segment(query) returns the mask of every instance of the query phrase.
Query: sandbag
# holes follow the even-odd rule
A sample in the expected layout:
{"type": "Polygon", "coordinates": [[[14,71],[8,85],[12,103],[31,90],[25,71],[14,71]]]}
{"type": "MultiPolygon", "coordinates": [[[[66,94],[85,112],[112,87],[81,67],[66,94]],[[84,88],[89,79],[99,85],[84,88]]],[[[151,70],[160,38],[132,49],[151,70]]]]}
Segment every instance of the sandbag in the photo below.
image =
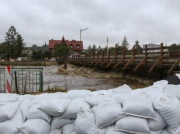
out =
{"type": "Polygon", "coordinates": [[[78,111],[79,113],[80,108],[86,109],[89,110],[90,108],[89,104],[88,104],[83,100],[85,99],[79,98],[72,100],[69,104],[65,112],[63,113],[62,118],[69,119],[75,119],[77,116],[78,111]]]}
{"type": "Polygon", "coordinates": [[[18,127],[17,128],[20,133],[25,134],[49,134],[50,130],[50,126],[48,122],[41,119],[28,119],[22,126],[18,127]]]}
{"type": "Polygon", "coordinates": [[[104,127],[112,124],[117,120],[125,116],[125,115],[121,113],[122,108],[120,104],[118,102],[111,100],[113,101],[99,103],[99,104],[93,107],[93,111],[95,116],[96,124],[99,128],[103,128],[104,127]]]}
{"type": "Polygon", "coordinates": [[[18,131],[17,127],[21,126],[24,122],[21,114],[19,110],[17,110],[17,111],[13,118],[9,120],[7,120],[3,122],[0,123],[0,134],[17,134],[18,132],[18,131]]]}
{"type": "Polygon", "coordinates": [[[4,93],[0,93],[0,106],[8,103],[18,102],[19,98],[20,97],[16,94],[10,94],[4,93]]]}
{"type": "Polygon", "coordinates": [[[80,98],[84,98],[92,93],[90,92],[92,91],[86,90],[71,90],[67,92],[65,96],[65,99],[73,99],[80,98]]]}
{"type": "Polygon", "coordinates": [[[49,115],[39,109],[39,106],[35,106],[31,105],[32,106],[29,106],[26,116],[27,119],[42,119],[48,122],[50,122],[51,118],[49,115]]]}
{"type": "Polygon", "coordinates": [[[62,129],[63,134],[69,134],[74,132],[75,130],[73,122],[72,124],[68,124],[63,126],[62,129]]]}
{"type": "Polygon", "coordinates": [[[70,100],[61,99],[57,98],[49,100],[47,100],[42,102],[39,109],[48,114],[51,116],[59,116],[65,111],[67,107],[70,102],[70,100]]]}
{"type": "Polygon", "coordinates": [[[166,130],[163,130],[161,134],[172,134],[170,133],[165,129],[166,130]]]}
{"type": "Polygon", "coordinates": [[[98,104],[99,103],[103,102],[107,102],[111,100],[111,98],[107,96],[103,95],[98,95],[94,96],[88,96],[84,99],[86,103],[87,102],[91,107],[92,105],[92,107],[98,104]]]}
{"type": "Polygon", "coordinates": [[[108,89],[115,93],[119,93],[132,91],[132,88],[125,84],[123,85],[113,89],[108,89]]]}
{"type": "Polygon", "coordinates": [[[19,104],[18,102],[13,102],[15,103],[7,103],[3,105],[0,106],[0,122],[1,122],[11,119],[15,114],[18,108],[19,104]]]}
{"type": "Polygon", "coordinates": [[[114,125],[110,126],[109,125],[106,129],[106,130],[105,134],[127,134],[127,133],[115,130],[114,129],[114,125]]]}
{"type": "Polygon", "coordinates": [[[152,119],[149,119],[148,122],[149,127],[151,131],[158,131],[164,129],[167,125],[167,124],[164,120],[162,116],[158,113],[159,112],[155,110],[155,112],[156,120],[152,119]]]}
{"type": "Polygon", "coordinates": [[[111,93],[111,98],[117,102],[123,104],[124,101],[131,98],[132,96],[131,97],[131,92],[124,92],[120,93],[111,93]]]}
{"type": "Polygon", "coordinates": [[[123,102],[123,106],[122,113],[126,113],[124,114],[129,115],[145,118],[150,119],[156,119],[155,113],[153,108],[152,103],[151,101],[145,98],[139,97],[133,97],[130,99],[128,99],[123,102]]]}
{"type": "Polygon", "coordinates": [[[89,111],[83,109],[79,109],[81,110],[79,111],[76,119],[74,123],[75,128],[75,132],[78,134],[104,134],[105,130],[100,130],[95,124],[95,119],[94,114],[89,112],[89,111]]]}
{"type": "Polygon", "coordinates": [[[62,134],[62,130],[60,129],[56,129],[49,132],[51,133],[48,134],[62,134]]]}
{"type": "Polygon", "coordinates": [[[23,100],[21,100],[19,105],[19,109],[23,118],[23,119],[25,123],[26,117],[26,116],[29,106],[31,106],[31,101],[27,99],[23,100]]]}
{"type": "Polygon", "coordinates": [[[175,96],[171,95],[163,95],[157,99],[154,103],[154,108],[158,111],[169,126],[174,130],[176,130],[179,125],[180,121],[180,103],[179,101],[175,96]]]}
{"type": "Polygon", "coordinates": [[[151,131],[151,134],[161,134],[163,130],[158,130],[160,131],[151,131]]]}
{"type": "Polygon", "coordinates": [[[163,93],[165,94],[172,95],[176,96],[180,101],[180,85],[176,85],[168,84],[169,85],[165,86],[163,93]]]}
{"type": "Polygon", "coordinates": [[[180,134],[180,124],[176,129],[176,130],[171,128],[170,126],[167,127],[167,131],[171,134],[180,134]]]}
{"type": "Polygon", "coordinates": [[[150,130],[149,129],[147,120],[142,118],[131,116],[127,116],[121,119],[116,122],[114,130],[117,130],[130,133],[145,134],[150,133],[150,130]]]}
{"type": "Polygon", "coordinates": [[[155,87],[159,87],[157,88],[163,89],[168,85],[168,81],[166,80],[159,80],[161,81],[157,81],[153,83],[154,88],[155,87]]]}
{"type": "Polygon", "coordinates": [[[64,126],[64,125],[73,123],[75,121],[68,119],[63,119],[60,117],[53,117],[51,123],[51,130],[58,129],[64,126]]]}

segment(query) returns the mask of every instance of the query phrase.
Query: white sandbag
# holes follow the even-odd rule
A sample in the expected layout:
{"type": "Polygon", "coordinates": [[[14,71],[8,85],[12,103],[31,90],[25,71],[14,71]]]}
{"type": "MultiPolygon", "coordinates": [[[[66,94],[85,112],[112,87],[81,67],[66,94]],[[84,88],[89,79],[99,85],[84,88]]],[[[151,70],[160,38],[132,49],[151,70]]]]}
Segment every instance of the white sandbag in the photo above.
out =
{"type": "Polygon", "coordinates": [[[73,123],[75,121],[68,119],[63,119],[60,117],[53,117],[51,123],[51,130],[58,129],[64,126],[64,125],[73,123]]]}
{"type": "Polygon", "coordinates": [[[77,134],[75,131],[71,133],[69,134],[77,134]]]}
{"type": "Polygon", "coordinates": [[[113,92],[110,90],[99,90],[91,92],[91,96],[96,96],[100,95],[111,96],[109,95],[113,92]]]}
{"type": "Polygon", "coordinates": [[[19,104],[18,102],[13,102],[15,103],[8,103],[0,106],[0,122],[1,122],[11,119],[15,114],[18,108],[19,104]]]}
{"type": "Polygon", "coordinates": [[[90,106],[94,106],[98,104],[99,103],[103,102],[107,102],[111,100],[111,98],[107,96],[103,95],[97,95],[95,96],[88,96],[84,99],[86,103],[87,102],[90,106]]]}
{"type": "Polygon", "coordinates": [[[139,117],[152,119],[156,119],[155,113],[152,105],[152,102],[148,99],[140,97],[133,97],[130,99],[128,99],[123,102],[123,106],[122,113],[125,113],[126,115],[130,115],[139,117]]]}
{"type": "Polygon", "coordinates": [[[151,134],[161,134],[163,130],[158,130],[160,131],[151,131],[151,134]]]}
{"type": "Polygon", "coordinates": [[[163,93],[166,94],[173,95],[176,96],[180,101],[180,85],[176,85],[168,84],[164,89],[163,93]]]}
{"type": "Polygon", "coordinates": [[[40,119],[44,120],[48,122],[50,122],[51,118],[49,115],[39,109],[39,107],[34,105],[35,106],[32,105],[30,106],[29,106],[26,116],[27,119],[40,119]]]}
{"type": "Polygon", "coordinates": [[[156,120],[152,119],[149,119],[148,122],[149,127],[151,131],[156,131],[164,129],[167,125],[167,124],[164,120],[162,116],[160,115],[158,111],[155,110],[155,112],[156,120]]]}
{"type": "Polygon", "coordinates": [[[120,104],[118,102],[111,100],[113,101],[105,102],[100,103],[93,107],[93,111],[95,116],[96,124],[99,128],[103,128],[104,127],[112,124],[117,120],[125,116],[125,115],[121,113],[122,108],[120,104]]]}
{"type": "Polygon", "coordinates": [[[125,100],[131,98],[132,96],[131,97],[131,92],[124,92],[120,93],[111,93],[111,98],[117,102],[122,104],[125,100]]]}
{"type": "Polygon", "coordinates": [[[105,134],[127,134],[127,133],[116,130],[114,130],[114,125],[112,126],[108,126],[106,129],[106,130],[105,134]]]}
{"type": "Polygon", "coordinates": [[[131,95],[135,97],[136,96],[144,98],[146,98],[152,101],[152,103],[160,96],[162,95],[163,91],[163,89],[157,86],[149,86],[149,87],[137,89],[132,91],[131,95]]]}
{"type": "Polygon", "coordinates": [[[78,113],[78,115],[74,123],[75,128],[75,132],[78,134],[103,134],[105,130],[100,130],[95,124],[95,119],[94,114],[89,112],[89,111],[81,109],[80,110],[78,113]]]}
{"type": "Polygon", "coordinates": [[[19,95],[15,94],[14,94],[0,93],[0,106],[8,103],[18,102],[19,98],[19,95]]]}
{"type": "Polygon", "coordinates": [[[65,111],[67,107],[70,102],[70,100],[61,99],[57,98],[49,100],[47,100],[42,102],[40,107],[39,109],[48,114],[51,116],[59,116],[65,111]]]}
{"type": "Polygon", "coordinates": [[[161,134],[172,134],[170,133],[165,129],[164,129],[161,134]]]}
{"type": "Polygon", "coordinates": [[[69,104],[65,112],[63,113],[62,118],[73,119],[75,119],[77,116],[78,111],[79,113],[80,108],[86,109],[89,110],[90,108],[89,104],[88,104],[83,100],[85,99],[79,98],[72,100],[69,104]]]}
{"type": "Polygon", "coordinates": [[[62,134],[62,130],[60,129],[56,129],[49,132],[51,133],[48,134],[62,134]]]}
{"type": "Polygon", "coordinates": [[[24,122],[26,120],[26,116],[29,106],[31,106],[31,101],[27,99],[23,100],[21,100],[19,105],[19,109],[23,118],[24,122]]]}
{"type": "Polygon", "coordinates": [[[84,98],[92,93],[90,92],[92,91],[86,90],[71,90],[67,92],[65,96],[65,99],[73,99],[80,98],[84,98]]]}
{"type": "Polygon", "coordinates": [[[147,120],[142,118],[131,116],[127,116],[117,121],[115,126],[114,130],[117,130],[130,133],[145,134],[150,133],[150,130],[149,129],[147,120]]]}
{"type": "Polygon", "coordinates": [[[179,125],[180,121],[180,103],[178,99],[174,96],[170,95],[163,95],[157,99],[154,103],[154,108],[158,111],[169,126],[174,130],[176,130],[179,125]]]}
{"type": "Polygon", "coordinates": [[[18,127],[17,128],[20,133],[25,134],[49,134],[50,130],[50,126],[48,122],[41,119],[30,119],[26,121],[22,126],[18,127]]]}
{"type": "Polygon", "coordinates": [[[163,89],[166,88],[164,87],[168,85],[168,81],[166,80],[159,80],[161,81],[157,81],[153,83],[153,86],[156,87],[163,89]]]}
{"type": "Polygon", "coordinates": [[[68,124],[63,126],[62,129],[63,134],[69,134],[74,132],[75,130],[73,122],[72,124],[68,124]]]}
{"type": "Polygon", "coordinates": [[[20,112],[18,109],[17,111],[13,118],[9,120],[3,121],[5,122],[0,123],[0,134],[17,134],[18,132],[17,127],[21,126],[24,122],[20,112]]]}
{"type": "Polygon", "coordinates": [[[113,89],[108,89],[115,93],[119,93],[132,91],[132,88],[125,84],[123,85],[113,89]]]}
{"type": "Polygon", "coordinates": [[[167,131],[171,134],[180,134],[180,125],[179,125],[176,130],[171,128],[170,126],[167,127],[167,131]]]}

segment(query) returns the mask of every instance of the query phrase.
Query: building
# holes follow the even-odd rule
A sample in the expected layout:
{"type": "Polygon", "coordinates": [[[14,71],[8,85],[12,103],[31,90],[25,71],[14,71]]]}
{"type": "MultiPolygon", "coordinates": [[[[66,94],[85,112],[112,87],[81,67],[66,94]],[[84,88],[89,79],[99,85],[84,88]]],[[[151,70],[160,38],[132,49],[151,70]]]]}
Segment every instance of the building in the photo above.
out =
{"type": "MultiPolygon", "coordinates": [[[[145,49],[145,46],[147,45],[147,48],[159,48],[160,46],[160,45],[149,43],[150,44],[144,44],[143,47],[144,50],[145,49]]],[[[154,52],[152,53],[156,52],[160,52],[160,49],[156,49],[158,50],[148,50],[147,52],[154,52]]],[[[144,53],[146,52],[144,51],[143,49],[143,52],[144,53]]]]}
{"type": "Polygon", "coordinates": [[[66,41],[64,37],[62,37],[62,40],[52,40],[54,39],[49,40],[49,44],[48,47],[51,52],[54,52],[54,49],[56,45],[63,43],[67,45],[68,47],[77,52],[79,52],[83,50],[83,42],[82,41],[70,40],[72,41],[67,40],[66,41]]]}

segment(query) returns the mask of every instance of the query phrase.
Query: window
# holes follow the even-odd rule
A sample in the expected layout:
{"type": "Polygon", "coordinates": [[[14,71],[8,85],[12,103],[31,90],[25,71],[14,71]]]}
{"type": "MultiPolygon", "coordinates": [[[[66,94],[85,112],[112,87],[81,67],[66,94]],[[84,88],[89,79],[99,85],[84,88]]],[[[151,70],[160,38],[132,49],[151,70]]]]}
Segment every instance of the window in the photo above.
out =
{"type": "Polygon", "coordinates": [[[79,43],[76,47],[76,48],[80,48],[80,47],[79,43]]]}
{"type": "Polygon", "coordinates": [[[74,48],[74,46],[72,44],[68,47],[73,48],[74,48]]]}

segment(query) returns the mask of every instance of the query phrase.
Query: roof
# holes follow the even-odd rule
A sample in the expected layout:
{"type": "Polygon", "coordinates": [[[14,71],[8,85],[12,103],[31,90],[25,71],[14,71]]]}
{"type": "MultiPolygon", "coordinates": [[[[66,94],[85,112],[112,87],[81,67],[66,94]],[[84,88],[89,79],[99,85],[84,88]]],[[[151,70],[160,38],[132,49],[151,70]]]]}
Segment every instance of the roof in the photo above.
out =
{"type": "Polygon", "coordinates": [[[66,45],[69,47],[73,48],[73,50],[83,50],[83,42],[82,41],[70,40],[72,41],[66,40],[65,40],[63,36],[62,40],[52,40],[54,39],[50,40],[49,39],[49,44],[48,48],[51,49],[53,49],[56,44],[61,44],[62,41],[65,41],[66,45]]]}

